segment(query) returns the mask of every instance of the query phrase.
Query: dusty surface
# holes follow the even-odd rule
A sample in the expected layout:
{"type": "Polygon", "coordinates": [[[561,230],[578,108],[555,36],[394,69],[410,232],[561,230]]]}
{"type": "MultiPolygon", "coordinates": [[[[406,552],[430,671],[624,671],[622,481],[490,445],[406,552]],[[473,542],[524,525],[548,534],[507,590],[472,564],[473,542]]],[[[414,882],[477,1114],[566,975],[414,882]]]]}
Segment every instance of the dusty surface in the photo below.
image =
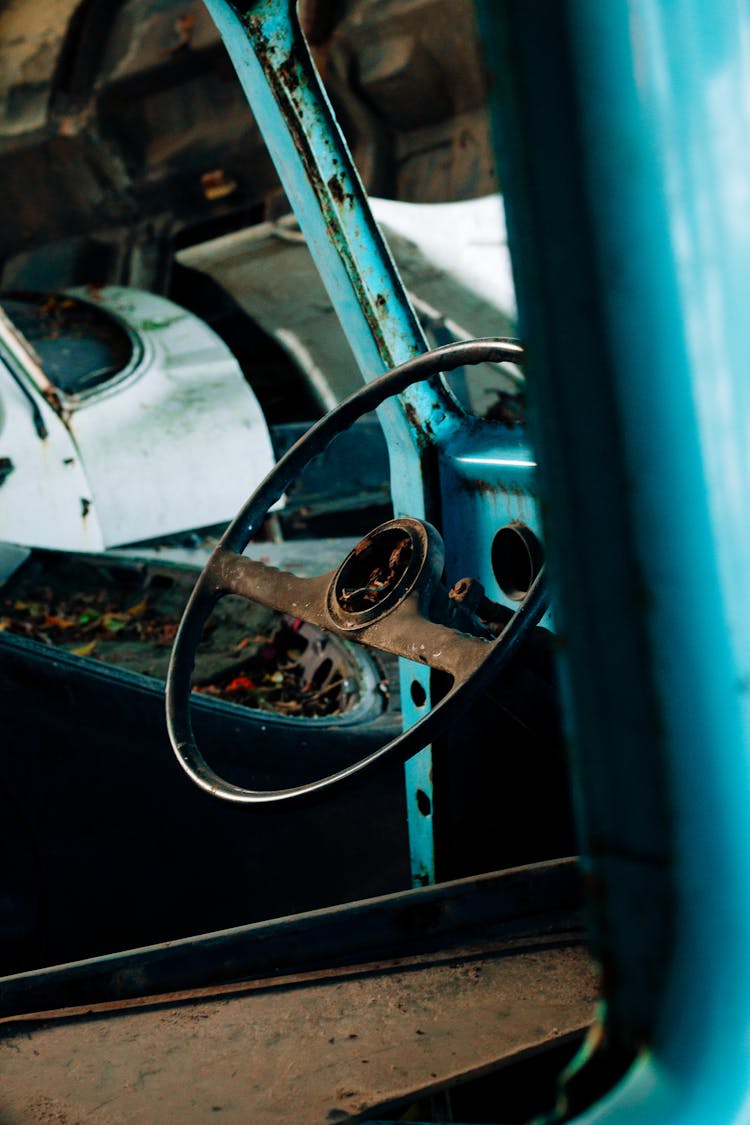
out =
{"type": "Polygon", "coordinates": [[[66,1125],[134,1125],[147,1122],[221,1122],[228,1125],[325,1125],[355,1119],[368,1108],[421,1091],[438,1090],[458,1074],[480,1073],[501,1059],[584,1027],[591,1019],[596,993],[596,976],[585,950],[563,938],[547,945],[530,943],[490,954],[466,951],[443,959],[253,984],[149,1003],[4,1022],[0,1027],[0,1121],[5,1125],[48,1122],[66,1125]]]}

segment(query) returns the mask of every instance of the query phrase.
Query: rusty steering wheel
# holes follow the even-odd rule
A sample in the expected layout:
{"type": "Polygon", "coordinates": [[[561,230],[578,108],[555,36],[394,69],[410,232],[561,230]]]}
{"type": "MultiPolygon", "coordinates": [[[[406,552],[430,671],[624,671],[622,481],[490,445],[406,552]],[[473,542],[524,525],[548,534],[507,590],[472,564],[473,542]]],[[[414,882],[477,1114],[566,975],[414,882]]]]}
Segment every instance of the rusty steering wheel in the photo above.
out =
{"type": "Polygon", "coordinates": [[[388,521],[364,538],[335,571],[308,579],[272,568],[241,554],[274,503],[303,468],[356,419],[417,382],[458,367],[491,362],[521,362],[521,345],[505,339],[483,339],[447,345],[411,359],[360,388],[312,427],[280,460],[230,525],[203,570],[189,599],[174,643],[167,681],[167,723],[171,742],[180,765],[199,787],[228,801],[246,804],[277,802],[315,793],[384,762],[405,761],[427,745],[457,711],[492,682],[546,610],[547,600],[541,572],[498,638],[474,636],[457,624],[440,579],[443,567],[443,541],[431,525],[409,517],[388,521]],[[376,751],[329,776],[293,788],[259,791],[243,788],[219,777],[205,761],[196,743],[190,719],[191,673],[204,626],[216,602],[231,593],[280,612],[292,615],[347,640],[363,643],[451,674],[453,687],[421,720],[376,751]],[[373,585],[369,577],[376,572],[384,577],[373,585]]]}

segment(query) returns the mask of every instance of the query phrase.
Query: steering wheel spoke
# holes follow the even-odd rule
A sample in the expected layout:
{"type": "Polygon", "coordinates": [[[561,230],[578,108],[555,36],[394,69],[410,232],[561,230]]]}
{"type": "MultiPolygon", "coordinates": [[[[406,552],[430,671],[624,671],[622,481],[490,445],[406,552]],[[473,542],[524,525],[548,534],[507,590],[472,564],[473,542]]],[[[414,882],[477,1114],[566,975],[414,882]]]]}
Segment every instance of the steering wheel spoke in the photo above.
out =
{"type": "MultiPolygon", "coordinates": [[[[357,613],[331,612],[331,590],[335,599],[337,585],[346,590],[347,565],[319,576],[304,578],[219,546],[214,553],[204,573],[203,585],[217,596],[237,595],[265,607],[301,620],[351,641],[449,673],[457,684],[471,676],[486,657],[489,642],[433,620],[419,608],[424,599],[422,585],[416,581],[413,591],[386,616],[376,618],[363,626],[356,621],[357,613]]],[[[424,531],[425,542],[437,535],[432,528],[428,534],[425,526],[417,521],[403,520],[386,524],[362,542],[369,546],[374,536],[407,526],[424,531]]],[[[348,590],[349,601],[363,590],[348,590]]],[[[384,582],[381,598],[389,594],[388,584],[384,582]]],[[[350,557],[360,558],[364,552],[355,550],[350,557]]]]}
{"type": "Polygon", "coordinates": [[[294,617],[321,628],[326,628],[325,595],[334,572],[312,578],[301,577],[219,546],[212,556],[204,574],[204,580],[219,596],[234,594],[273,610],[294,617]]]}
{"type": "MultiPolygon", "coordinates": [[[[473,675],[486,658],[493,642],[461,632],[453,627],[432,621],[420,612],[418,595],[412,594],[391,615],[365,628],[357,639],[380,650],[450,674],[456,687],[473,675]]],[[[338,630],[340,636],[348,635],[338,630]]]]}

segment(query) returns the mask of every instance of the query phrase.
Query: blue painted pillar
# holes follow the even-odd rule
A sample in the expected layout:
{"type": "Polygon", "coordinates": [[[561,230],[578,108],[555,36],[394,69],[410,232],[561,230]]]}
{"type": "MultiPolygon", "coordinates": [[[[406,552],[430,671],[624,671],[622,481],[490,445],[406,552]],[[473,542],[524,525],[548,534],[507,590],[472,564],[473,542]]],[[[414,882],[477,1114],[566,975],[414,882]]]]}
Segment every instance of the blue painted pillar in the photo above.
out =
{"type": "Polygon", "coordinates": [[[486,1],[485,36],[497,117],[496,136],[529,370],[550,549],[558,600],[581,839],[596,945],[604,969],[605,1035],[638,1055],[638,1062],[617,1091],[584,1120],[717,1123],[750,1120],[750,61],[750,10],[746,2],[717,4],[708,0],[576,0],[529,4],[526,0],[486,1]]]}

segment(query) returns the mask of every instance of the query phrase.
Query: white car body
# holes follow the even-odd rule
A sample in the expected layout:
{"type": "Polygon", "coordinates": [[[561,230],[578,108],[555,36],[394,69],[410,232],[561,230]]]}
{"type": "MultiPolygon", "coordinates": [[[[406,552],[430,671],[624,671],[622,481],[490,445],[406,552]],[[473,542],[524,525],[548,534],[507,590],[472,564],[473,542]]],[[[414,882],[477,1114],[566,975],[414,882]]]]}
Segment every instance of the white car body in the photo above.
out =
{"type": "MultiPolygon", "coordinates": [[[[0,460],[0,539],[37,547],[98,551],[161,539],[185,531],[211,527],[230,520],[274,463],[271,436],[257,400],[229,348],[202,320],[163,297],[124,287],[72,289],[68,295],[105,309],[126,327],[135,345],[132,361],[107,382],[81,395],[61,395],[63,419],[30,379],[23,379],[26,398],[0,359],[0,459],[8,458],[13,469],[4,476],[0,460]],[[36,431],[29,395],[49,434],[43,441],[36,431]]],[[[463,202],[425,205],[373,199],[371,204],[431,342],[464,336],[512,334],[515,304],[501,197],[491,196],[463,202]]],[[[208,275],[291,357],[324,413],[361,384],[361,377],[301,233],[291,216],[182,249],[175,256],[181,265],[208,275]]],[[[468,408],[481,413],[496,387],[514,389],[510,374],[484,365],[464,386],[460,373],[451,378],[453,390],[468,408]]]]}
{"type": "Polygon", "coordinates": [[[127,326],[135,345],[132,361],[110,381],[78,397],[59,394],[63,418],[29,378],[23,392],[0,359],[0,456],[11,462],[0,489],[0,539],[40,547],[98,551],[228,521],[275,462],[270,437],[261,409],[238,364],[222,340],[198,318],[163,297],[131,289],[110,287],[70,291],[71,296],[102,306],[127,326]],[[31,398],[48,433],[44,439],[38,435],[31,398]]]}

